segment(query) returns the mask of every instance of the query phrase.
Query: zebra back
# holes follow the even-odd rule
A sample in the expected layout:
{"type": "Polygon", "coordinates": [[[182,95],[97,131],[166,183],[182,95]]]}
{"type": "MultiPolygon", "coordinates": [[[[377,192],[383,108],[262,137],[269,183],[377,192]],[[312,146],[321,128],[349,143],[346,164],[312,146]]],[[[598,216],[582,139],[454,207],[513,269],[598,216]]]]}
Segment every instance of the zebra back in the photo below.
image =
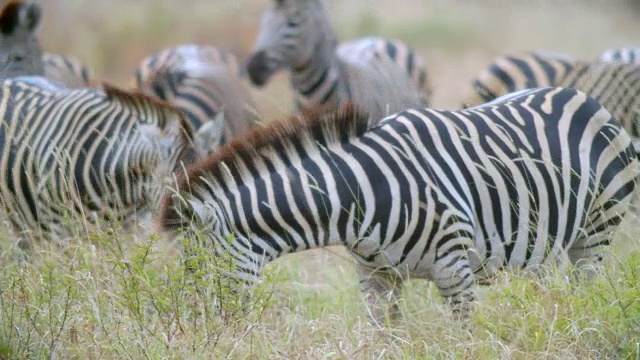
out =
{"type": "Polygon", "coordinates": [[[41,9],[37,4],[20,1],[15,1],[7,4],[0,10],[0,79],[4,79],[17,76],[40,75],[43,73],[42,52],[36,33],[41,21],[41,9]]]}
{"type": "Polygon", "coordinates": [[[0,130],[0,192],[5,214],[16,229],[23,231],[40,231],[47,236],[65,234],[69,220],[93,215],[108,219],[131,220],[133,216],[150,208],[151,203],[159,201],[162,185],[178,163],[188,154],[193,131],[180,112],[169,105],[141,94],[129,93],[105,84],[103,89],[84,89],[72,90],[41,77],[24,77],[0,82],[3,126],[0,130]]]}
{"type": "Polygon", "coordinates": [[[44,76],[52,80],[61,82],[66,86],[70,88],[81,88],[90,86],[90,78],[88,69],[80,60],[72,56],[49,53],[45,53],[42,58],[44,65],[44,76]]]}
{"type": "Polygon", "coordinates": [[[472,93],[466,97],[462,107],[467,107],[479,105],[506,94],[519,90],[541,87],[558,86],[564,77],[578,64],[577,60],[566,54],[549,51],[535,51],[508,55],[496,58],[492,64],[478,75],[472,83],[472,93]]]}
{"type": "Polygon", "coordinates": [[[356,103],[372,112],[372,116],[384,116],[411,107],[428,106],[432,95],[431,85],[428,79],[424,59],[401,41],[374,37],[367,37],[343,43],[338,46],[336,53],[338,60],[343,64],[347,82],[342,102],[348,101],[356,103]],[[374,103],[385,104],[384,112],[372,111],[374,103]]]}
{"type": "Polygon", "coordinates": [[[600,61],[609,62],[638,63],[640,63],[640,48],[630,47],[629,48],[625,48],[609,49],[605,51],[600,55],[599,59],[600,61]]]}
{"type": "Polygon", "coordinates": [[[209,46],[191,45],[183,45],[165,49],[142,60],[136,72],[136,79],[139,90],[147,94],[169,102],[185,113],[188,119],[196,129],[215,118],[218,113],[224,112],[224,134],[218,134],[228,140],[245,133],[258,122],[255,104],[239,75],[239,67],[235,57],[230,53],[209,46]]]}
{"type": "Polygon", "coordinates": [[[632,137],[636,138],[640,137],[640,124],[638,120],[640,105],[640,64],[608,63],[600,63],[580,64],[567,74],[564,80],[560,82],[561,86],[575,88],[585,92],[598,101],[612,113],[632,137]]]}

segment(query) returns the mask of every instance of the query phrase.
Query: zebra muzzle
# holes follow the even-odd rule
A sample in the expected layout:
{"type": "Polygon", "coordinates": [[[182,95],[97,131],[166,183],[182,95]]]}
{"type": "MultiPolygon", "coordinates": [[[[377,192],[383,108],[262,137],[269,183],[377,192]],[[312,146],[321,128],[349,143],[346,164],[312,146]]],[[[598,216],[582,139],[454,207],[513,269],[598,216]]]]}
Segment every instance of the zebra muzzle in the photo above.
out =
{"type": "Polygon", "coordinates": [[[267,81],[271,73],[269,64],[268,57],[265,51],[259,51],[252,56],[249,60],[246,67],[249,78],[254,85],[259,86],[263,86],[267,81]]]}

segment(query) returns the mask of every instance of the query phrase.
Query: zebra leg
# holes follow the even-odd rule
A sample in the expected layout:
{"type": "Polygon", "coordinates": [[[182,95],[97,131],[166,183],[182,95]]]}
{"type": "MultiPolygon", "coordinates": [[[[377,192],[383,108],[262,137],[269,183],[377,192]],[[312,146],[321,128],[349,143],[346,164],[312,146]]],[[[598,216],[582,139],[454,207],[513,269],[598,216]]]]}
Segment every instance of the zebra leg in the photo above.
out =
{"type": "Polygon", "coordinates": [[[580,239],[575,242],[572,247],[567,250],[567,255],[571,263],[575,269],[574,277],[578,279],[583,278],[590,280],[597,276],[602,267],[605,249],[608,248],[612,234],[609,232],[604,232],[580,239]]]}
{"type": "Polygon", "coordinates": [[[475,288],[476,286],[470,261],[465,251],[447,255],[436,261],[433,274],[433,280],[446,302],[451,306],[455,316],[461,319],[466,318],[472,309],[475,298],[475,288]]]}
{"type": "Polygon", "coordinates": [[[398,304],[401,296],[403,280],[399,273],[393,269],[374,269],[358,263],[356,268],[362,289],[363,294],[368,305],[369,316],[374,323],[379,326],[383,326],[386,320],[393,321],[400,315],[400,310],[398,304]]]}

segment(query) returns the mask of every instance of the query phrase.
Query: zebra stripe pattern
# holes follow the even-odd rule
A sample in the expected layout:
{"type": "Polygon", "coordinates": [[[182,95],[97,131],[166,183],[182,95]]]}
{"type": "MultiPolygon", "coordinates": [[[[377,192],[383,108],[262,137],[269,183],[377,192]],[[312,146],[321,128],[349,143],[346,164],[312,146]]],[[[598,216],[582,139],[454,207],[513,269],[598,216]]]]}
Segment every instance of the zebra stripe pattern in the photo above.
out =
{"type": "Polygon", "coordinates": [[[565,78],[558,86],[576,88],[588,94],[599,102],[611,112],[633,138],[640,138],[640,124],[637,117],[640,100],[640,64],[608,63],[578,64],[565,78]]]}
{"type": "Polygon", "coordinates": [[[579,62],[566,54],[548,51],[535,51],[509,55],[499,57],[473,81],[472,86],[473,90],[470,96],[466,96],[463,108],[479,105],[515,91],[532,88],[554,86],[559,86],[560,82],[579,62]]]}
{"type": "Polygon", "coordinates": [[[634,63],[640,63],[640,48],[619,48],[617,49],[609,49],[602,53],[599,58],[600,61],[611,62],[620,62],[633,64],[634,63]]]}
{"type": "Polygon", "coordinates": [[[93,214],[103,218],[125,220],[149,207],[151,201],[160,201],[161,183],[174,170],[174,166],[191,152],[190,141],[194,133],[180,112],[169,106],[141,94],[128,93],[104,84],[104,90],[92,89],[71,90],[41,77],[24,77],[5,81],[0,84],[0,113],[4,122],[0,132],[0,195],[5,214],[15,228],[23,232],[36,231],[35,235],[62,236],[68,233],[68,220],[93,214]]]}
{"type": "MultiPolygon", "coordinates": [[[[172,104],[184,112],[194,128],[198,129],[218,116],[224,114],[224,133],[219,134],[215,144],[244,134],[258,122],[255,104],[239,75],[239,67],[234,55],[210,46],[190,45],[183,45],[165,49],[142,60],[136,72],[136,79],[139,90],[148,95],[156,97],[172,104]]],[[[210,145],[212,151],[215,146],[210,145]]]]}
{"type": "Polygon", "coordinates": [[[89,71],[85,65],[78,59],[72,56],[49,53],[46,53],[41,57],[44,65],[44,76],[49,79],[59,82],[70,88],[82,88],[91,86],[89,71]]]}
{"type": "Polygon", "coordinates": [[[348,107],[333,117],[323,111],[273,124],[223,148],[193,166],[174,191],[164,197],[159,224],[174,237],[180,234],[210,243],[215,254],[229,254],[237,265],[233,278],[249,282],[257,280],[260,266],[284,254],[331,245],[346,245],[357,261],[363,289],[377,320],[384,316],[383,299],[399,297],[403,278],[408,276],[432,280],[456,310],[469,310],[476,280],[485,279],[501,268],[537,270],[542,265],[560,263],[567,255],[572,264],[598,262],[626,211],[639,169],[628,136],[603,106],[575,89],[547,88],[524,91],[493,103],[461,111],[407,110],[382,120],[379,126],[370,127],[366,115],[348,107]]]}
{"type": "Polygon", "coordinates": [[[373,37],[364,38],[337,45],[337,40],[321,0],[300,1],[278,0],[263,14],[260,30],[253,54],[247,63],[247,72],[252,82],[258,86],[264,85],[272,75],[281,69],[288,69],[295,96],[296,109],[319,104],[338,106],[347,102],[352,102],[367,110],[375,120],[409,107],[427,106],[431,93],[423,59],[405,44],[399,41],[373,37]]]}
{"type": "Polygon", "coordinates": [[[41,10],[39,5],[20,1],[15,1],[7,4],[0,10],[0,80],[12,77],[34,75],[42,75],[44,70],[41,58],[42,54],[40,45],[36,33],[41,21],[41,10]]]}

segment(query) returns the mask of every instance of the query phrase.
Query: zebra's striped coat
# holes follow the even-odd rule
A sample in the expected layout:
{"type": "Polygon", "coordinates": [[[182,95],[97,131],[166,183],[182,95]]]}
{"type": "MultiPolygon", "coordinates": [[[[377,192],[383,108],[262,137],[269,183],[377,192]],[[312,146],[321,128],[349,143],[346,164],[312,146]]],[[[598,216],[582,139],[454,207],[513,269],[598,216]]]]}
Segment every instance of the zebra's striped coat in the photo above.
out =
{"type": "Polygon", "coordinates": [[[626,211],[638,171],[628,135],[599,103],[574,89],[548,88],[525,91],[486,105],[457,112],[429,110],[408,110],[384,119],[378,127],[369,127],[366,115],[347,109],[337,116],[310,115],[308,120],[296,118],[272,125],[242,141],[232,143],[191,168],[174,193],[166,195],[159,224],[166,230],[182,230],[190,237],[197,233],[212,243],[215,254],[228,253],[236,262],[238,280],[255,280],[261,265],[287,253],[331,245],[345,245],[356,258],[367,297],[374,306],[383,298],[399,296],[402,278],[409,276],[431,279],[457,309],[466,309],[473,298],[474,279],[483,279],[502,267],[532,269],[569,258],[574,264],[583,259],[599,258],[626,211]]]}
{"type": "Polygon", "coordinates": [[[579,62],[569,55],[550,51],[533,51],[501,56],[497,58],[473,80],[471,93],[464,100],[463,107],[477,106],[507,94],[517,91],[531,88],[557,86],[579,62]]]}
{"type": "Polygon", "coordinates": [[[599,60],[606,62],[616,62],[629,63],[631,64],[636,63],[640,63],[640,48],[634,47],[629,47],[627,48],[609,49],[605,51],[600,55],[599,60]]]}
{"type": "Polygon", "coordinates": [[[258,123],[255,103],[239,75],[239,66],[233,54],[208,46],[189,44],[165,49],[142,60],[136,72],[137,89],[148,95],[156,97],[172,104],[185,113],[194,128],[198,129],[205,124],[209,124],[218,116],[223,116],[223,133],[217,134],[219,139],[214,139],[208,144],[209,150],[213,150],[217,145],[235,137],[242,136],[258,123]]]}
{"type": "Polygon", "coordinates": [[[151,201],[158,203],[162,182],[171,173],[178,162],[193,151],[190,146],[193,131],[180,112],[167,105],[143,95],[127,93],[107,85],[102,90],[94,89],[70,90],[41,77],[24,77],[5,81],[0,84],[0,113],[2,120],[0,131],[0,196],[5,215],[14,227],[23,232],[34,230],[39,235],[65,235],[70,220],[95,214],[103,218],[127,220],[137,213],[149,208],[151,201]]]}
{"type": "Polygon", "coordinates": [[[87,67],[78,59],[72,56],[50,53],[46,53],[41,57],[44,65],[44,72],[43,76],[51,80],[58,81],[67,87],[72,88],[83,88],[91,86],[89,71],[87,67]]]}

